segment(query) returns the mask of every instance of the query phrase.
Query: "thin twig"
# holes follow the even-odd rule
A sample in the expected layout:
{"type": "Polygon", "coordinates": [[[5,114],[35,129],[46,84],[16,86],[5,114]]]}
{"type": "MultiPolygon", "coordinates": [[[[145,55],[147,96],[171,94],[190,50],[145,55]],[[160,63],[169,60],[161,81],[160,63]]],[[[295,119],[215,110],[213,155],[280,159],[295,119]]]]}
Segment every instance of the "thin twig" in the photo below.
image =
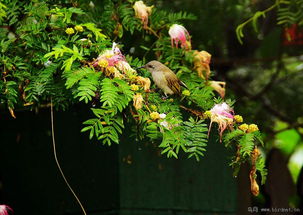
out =
{"type": "Polygon", "coordinates": [[[147,26],[144,28],[144,29],[150,32],[159,39],[160,37],[153,29],[147,26]]]}
{"type": "Polygon", "coordinates": [[[182,105],[180,105],[180,109],[181,108],[200,118],[201,119],[205,119],[206,117],[203,112],[189,108],[186,107],[182,105]]]}
{"type": "Polygon", "coordinates": [[[52,98],[51,100],[51,106],[50,104],[51,110],[51,125],[52,141],[54,157],[56,164],[59,170],[61,175],[69,189],[75,198],[81,208],[84,215],[88,215],[87,214],[81,202],[76,194],[67,180],[64,174],[57,157],[56,146],[55,140],[54,125],[53,107],[52,98]]]}

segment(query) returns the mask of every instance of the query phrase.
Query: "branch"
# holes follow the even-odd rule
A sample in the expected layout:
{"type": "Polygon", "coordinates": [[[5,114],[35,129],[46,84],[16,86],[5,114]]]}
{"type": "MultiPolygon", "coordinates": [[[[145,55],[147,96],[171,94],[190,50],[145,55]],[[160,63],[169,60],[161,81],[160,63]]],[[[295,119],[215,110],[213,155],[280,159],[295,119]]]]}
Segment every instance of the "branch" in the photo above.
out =
{"type": "Polygon", "coordinates": [[[274,131],[273,134],[275,134],[291,129],[296,129],[302,127],[303,127],[303,123],[295,123],[291,124],[286,127],[285,128],[274,131]]]}
{"type": "Polygon", "coordinates": [[[283,121],[290,123],[292,123],[292,120],[288,117],[282,113],[272,107],[269,100],[266,97],[262,96],[257,97],[249,92],[240,84],[239,85],[239,81],[235,81],[225,76],[226,80],[231,83],[232,83],[231,85],[235,90],[235,92],[241,92],[242,94],[250,99],[259,100],[264,108],[272,115],[273,115],[283,121]]]}
{"type": "Polygon", "coordinates": [[[205,119],[206,117],[204,113],[200,111],[185,107],[185,106],[180,105],[180,109],[181,108],[200,118],[201,119],[205,119]]]}

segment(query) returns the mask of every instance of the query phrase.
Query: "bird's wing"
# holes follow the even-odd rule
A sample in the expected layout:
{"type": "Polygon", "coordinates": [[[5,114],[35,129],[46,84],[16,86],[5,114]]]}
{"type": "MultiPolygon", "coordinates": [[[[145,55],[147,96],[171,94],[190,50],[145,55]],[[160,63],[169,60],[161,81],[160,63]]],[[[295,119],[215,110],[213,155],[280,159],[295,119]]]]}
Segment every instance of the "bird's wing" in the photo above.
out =
{"type": "Polygon", "coordinates": [[[181,94],[180,80],[177,77],[173,72],[168,72],[164,73],[165,75],[165,77],[167,81],[168,87],[176,94],[181,94]]]}
{"type": "Polygon", "coordinates": [[[181,86],[186,87],[184,88],[188,89],[187,85],[183,82],[180,80],[179,82],[181,86]]]}

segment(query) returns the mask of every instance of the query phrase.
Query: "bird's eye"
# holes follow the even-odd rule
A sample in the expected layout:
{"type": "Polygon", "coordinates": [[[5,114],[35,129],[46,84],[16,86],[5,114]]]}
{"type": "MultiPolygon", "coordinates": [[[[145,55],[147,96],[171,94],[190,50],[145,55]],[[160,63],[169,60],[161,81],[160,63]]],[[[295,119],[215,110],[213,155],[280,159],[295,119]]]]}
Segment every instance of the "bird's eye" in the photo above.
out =
{"type": "Polygon", "coordinates": [[[152,65],[148,65],[149,68],[154,68],[152,65]]]}

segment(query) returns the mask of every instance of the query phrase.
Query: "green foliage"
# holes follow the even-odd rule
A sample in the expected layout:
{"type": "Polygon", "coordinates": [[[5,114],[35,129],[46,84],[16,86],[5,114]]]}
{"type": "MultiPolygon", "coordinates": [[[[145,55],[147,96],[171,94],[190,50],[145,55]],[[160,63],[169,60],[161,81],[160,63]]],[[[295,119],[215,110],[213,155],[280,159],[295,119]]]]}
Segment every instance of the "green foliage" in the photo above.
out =
{"type": "Polygon", "coordinates": [[[54,51],[48,53],[43,57],[48,58],[54,56],[56,60],[59,57],[63,58],[63,55],[68,54],[72,56],[63,62],[62,69],[64,69],[64,71],[68,71],[71,70],[72,65],[75,60],[82,60],[83,58],[83,51],[78,49],[74,44],[72,49],[67,47],[63,45],[61,45],[61,46],[57,48],[58,47],[53,48],[54,51]]]}
{"type": "Polygon", "coordinates": [[[125,81],[117,79],[114,79],[104,78],[101,84],[102,88],[100,92],[101,94],[100,101],[102,102],[102,106],[111,110],[113,115],[117,113],[118,112],[122,112],[123,109],[127,107],[128,104],[131,100],[133,96],[133,92],[131,90],[130,86],[125,81]]]}
{"type": "Polygon", "coordinates": [[[50,14],[51,13],[55,16],[56,16],[62,20],[62,22],[67,23],[67,24],[72,23],[72,16],[75,14],[80,15],[84,14],[84,10],[83,12],[82,9],[73,7],[67,8],[57,8],[57,7],[51,10],[50,9],[50,14]]]}
{"type": "Polygon", "coordinates": [[[301,25],[303,24],[303,0],[285,0],[280,3],[277,13],[277,24],[284,25],[298,24],[301,25]]]}
{"type": "Polygon", "coordinates": [[[238,129],[236,129],[232,131],[227,133],[224,137],[224,139],[223,139],[226,146],[230,146],[234,143],[232,142],[239,139],[238,138],[245,134],[242,130],[238,129]]]}
{"type": "Polygon", "coordinates": [[[200,160],[200,156],[204,156],[203,152],[206,151],[205,147],[207,146],[208,138],[207,132],[208,130],[208,126],[202,120],[196,121],[192,118],[190,118],[189,121],[185,121],[183,124],[183,128],[184,132],[183,141],[186,151],[189,155],[188,157],[190,158],[194,156],[198,162],[200,160]]]}
{"type": "Polygon", "coordinates": [[[105,35],[101,33],[101,29],[97,27],[96,26],[94,23],[85,23],[81,25],[85,27],[92,32],[95,36],[96,41],[104,41],[106,37],[105,35]]]}
{"type": "Polygon", "coordinates": [[[181,11],[176,13],[166,11],[157,9],[158,8],[153,8],[153,12],[151,15],[151,19],[153,20],[151,28],[160,28],[164,26],[164,25],[168,25],[170,23],[180,23],[181,21],[188,20],[195,20],[196,18],[196,16],[190,13],[185,12],[181,11]]]}
{"type": "Polygon", "coordinates": [[[239,146],[240,151],[239,152],[242,158],[249,158],[253,150],[255,145],[263,145],[263,143],[260,136],[261,135],[259,131],[258,131],[247,133],[239,129],[235,129],[235,130],[229,132],[224,136],[223,140],[226,146],[234,146],[235,144],[239,146]]]}
{"type": "Polygon", "coordinates": [[[71,88],[72,87],[77,83],[88,75],[90,74],[94,74],[95,72],[96,71],[92,68],[88,67],[83,67],[73,71],[67,72],[65,74],[66,79],[66,84],[65,84],[67,89],[71,88]]]}
{"type": "Polygon", "coordinates": [[[92,111],[96,117],[88,120],[83,123],[83,124],[88,126],[84,127],[81,131],[83,132],[88,131],[90,132],[89,138],[92,139],[94,135],[95,136],[96,136],[98,140],[101,140],[103,144],[106,144],[110,146],[112,142],[117,143],[119,143],[119,134],[121,134],[124,127],[122,118],[119,116],[112,117],[112,116],[111,112],[105,109],[101,109],[91,108],[92,111]]]}
{"type": "MultiPolygon", "coordinates": [[[[123,28],[127,31],[129,31],[132,35],[136,29],[141,30],[141,24],[139,19],[135,17],[135,13],[133,9],[130,5],[126,4],[123,5],[123,4],[118,7],[117,12],[119,14],[123,28]]],[[[120,37],[122,36],[123,32],[117,32],[120,33],[120,37]]],[[[116,29],[119,31],[119,30],[121,31],[120,29],[116,29]]]]}
{"type": "MultiPolygon", "coordinates": [[[[0,5],[0,21],[3,26],[7,26],[0,34],[0,66],[1,70],[0,87],[1,94],[0,99],[2,106],[6,106],[13,116],[13,110],[26,107],[33,108],[48,107],[50,102],[58,109],[66,110],[70,105],[81,103],[91,110],[94,116],[84,122],[82,132],[89,132],[89,139],[95,138],[103,144],[108,145],[121,143],[119,138],[126,122],[130,124],[138,140],[148,138],[153,141],[160,140],[159,146],[167,157],[179,158],[182,151],[188,158],[194,158],[198,161],[204,155],[208,141],[208,126],[204,119],[204,112],[211,109],[215,103],[222,103],[224,99],[216,99],[213,88],[209,86],[209,81],[198,77],[194,68],[194,52],[188,49],[172,47],[168,32],[170,27],[174,24],[196,19],[194,15],[184,12],[173,13],[154,7],[150,16],[148,25],[144,26],[140,19],[136,17],[133,7],[134,1],[117,1],[105,0],[102,6],[88,9],[87,5],[57,1],[31,1],[5,0],[0,5]],[[188,91],[180,96],[174,95],[167,99],[162,99],[162,94],[152,82],[151,87],[148,79],[152,75],[146,71],[138,71],[134,69],[155,58],[165,64],[174,71],[179,78],[187,85],[188,91]],[[132,46],[140,53],[136,55],[131,51],[126,56],[122,55],[132,46]],[[123,42],[126,50],[113,44],[113,40],[118,43],[118,39],[123,42]],[[191,113],[195,117],[188,117],[191,113]]],[[[254,147],[259,144],[258,132],[250,133],[241,132],[237,129],[227,134],[224,140],[227,146],[232,146],[232,141],[240,146],[240,161],[248,160],[254,147]]],[[[264,166],[260,160],[258,169],[264,177],[264,166]]],[[[261,11],[253,21],[256,25],[256,19],[266,13],[261,11]]]]}
{"type": "Polygon", "coordinates": [[[174,117],[175,116],[171,114],[167,114],[164,120],[162,120],[159,124],[154,122],[150,123],[147,128],[149,138],[155,139],[162,138],[161,144],[158,146],[163,149],[161,153],[166,154],[168,158],[173,157],[178,158],[178,156],[180,149],[184,152],[188,154],[188,158],[195,157],[198,162],[200,160],[200,156],[204,156],[203,152],[207,150],[205,148],[207,145],[207,130],[208,132],[207,125],[201,120],[196,120],[191,117],[188,121],[183,121],[174,117]]]}
{"type": "MultiPolygon", "coordinates": [[[[237,150],[237,154],[231,164],[233,166],[234,170],[234,175],[237,175],[240,168],[241,163],[247,162],[251,162],[253,152],[254,148],[258,145],[263,145],[263,143],[260,136],[261,135],[259,131],[251,132],[252,133],[247,133],[239,129],[237,129],[230,132],[225,135],[224,140],[225,145],[231,147],[235,147],[236,145],[237,150]]],[[[267,171],[265,167],[265,160],[263,156],[262,155],[257,158],[255,165],[257,172],[259,172],[261,176],[261,184],[264,184],[266,179],[267,171]]]]}
{"type": "Polygon", "coordinates": [[[10,108],[14,108],[14,106],[17,102],[18,93],[17,88],[17,83],[13,81],[7,81],[5,82],[1,81],[0,83],[1,95],[0,100],[1,98],[1,103],[4,102],[6,102],[8,107],[10,108]]]}
{"type": "Polygon", "coordinates": [[[257,159],[256,164],[256,168],[259,173],[260,173],[261,177],[261,184],[265,184],[266,180],[266,175],[267,177],[268,172],[265,165],[265,161],[264,157],[261,156],[257,159]]]}
{"type": "Polygon", "coordinates": [[[266,14],[270,11],[276,8],[278,8],[277,24],[292,24],[297,23],[302,24],[303,10],[303,1],[301,0],[276,0],[274,4],[264,10],[255,12],[253,16],[248,19],[244,22],[238,25],[236,29],[236,35],[238,40],[242,45],[243,43],[242,38],[244,37],[244,33],[243,32],[244,28],[247,24],[251,23],[256,33],[258,30],[257,24],[259,20],[260,16],[261,17],[265,18],[266,14]]]}
{"type": "Polygon", "coordinates": [[[58,67],[58,64],[53,63],[44,69],[40,71],[37,71],[37,77],[30,79],[30,83],[26,86],[25,91],[27,94],[26,100],[33,103],[36,102],[38,103],[45,95],[50,95],[53,89],[54,85],[54,80],[53,76],[56,72],[58,67]]]}
{"type": "Polygon", "coordinates": [[[79,98],[79,101],[83,101],[84,99],[85,103],[87,103],[92,100],[92,98],[96,96],[96,91],[98,90],[99,84],[99,80],[100,74],[96,73],[89,73],[91,74],[87,74],[85,78],[83,78],[80,80],[76,91],[74,91],[75,98],[79,98]]]}
{"type": "Polygon", "coordinates": [[[254,134],[252,133],[248,133],[246,134],[245,134],[241,137],[239,141],[240,149],[240,153],[244,158],[248,156],[250,156],[251,153],[254,147],[254,134]]]}
{"type": "Polygon", "coordinates": [[[6,16],[6,8],[7,8],[4,4],[0,2],[0,22],[4,19],[2,18],[6,16]]]}

